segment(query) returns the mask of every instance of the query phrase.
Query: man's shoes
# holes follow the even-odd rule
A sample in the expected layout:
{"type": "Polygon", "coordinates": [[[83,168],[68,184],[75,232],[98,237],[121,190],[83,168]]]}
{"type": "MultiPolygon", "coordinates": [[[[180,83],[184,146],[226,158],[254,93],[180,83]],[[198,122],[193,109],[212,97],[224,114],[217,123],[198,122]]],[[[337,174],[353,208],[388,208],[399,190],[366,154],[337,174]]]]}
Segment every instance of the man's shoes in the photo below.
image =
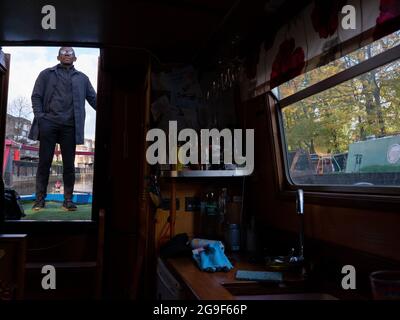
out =
{"type": "Polygon", "coordinates": [[[71,201],[73,200],[64,200],[63,204],[62,209],[66,211],[75,211],[77,210],[77,206],[71,201]]]}
{"type": "Polygon", "coordinates": [[[45,208],[45,200],[42,198],[38,198],[40,199],[35,200],[35,202],[32,208],[32,210],[37,211],[39,211],[45,208]]]}

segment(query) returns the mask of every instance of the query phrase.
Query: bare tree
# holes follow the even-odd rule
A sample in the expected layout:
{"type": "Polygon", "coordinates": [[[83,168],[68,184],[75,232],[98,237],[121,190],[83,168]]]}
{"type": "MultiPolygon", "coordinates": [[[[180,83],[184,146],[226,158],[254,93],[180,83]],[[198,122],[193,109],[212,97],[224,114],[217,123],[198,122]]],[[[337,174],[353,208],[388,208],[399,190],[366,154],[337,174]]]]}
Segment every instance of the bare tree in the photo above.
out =
{"type": "Polygon", "coordinates": [[[31,105],[27,98],[22,96],[18,96],[18,97],[14,99],[9,103],[7,111],[8,114],[14,117],[13,126],[12,130],[15,136],[17,137],[16,140],[19,140],[22,135],[23,130],[25,125],[30,119],[31,114],[33,113],[31,105]]]}
{"type": "Polygon", "coordinates": [[[18,96],[18,97],[12,100],[8,107],[7,112],[8,113],[18,118],[22,118],[29,119],[29,118],[33,111],[30,103],[27,98],[22,96],[18,96]]]}

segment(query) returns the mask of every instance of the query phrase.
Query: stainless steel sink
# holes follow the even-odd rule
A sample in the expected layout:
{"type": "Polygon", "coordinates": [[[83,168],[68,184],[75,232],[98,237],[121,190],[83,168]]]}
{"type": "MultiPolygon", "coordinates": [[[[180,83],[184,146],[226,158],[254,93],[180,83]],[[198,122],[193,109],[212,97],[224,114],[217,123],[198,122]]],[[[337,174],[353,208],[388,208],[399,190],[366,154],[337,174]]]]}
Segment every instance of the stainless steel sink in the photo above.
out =
{"type": "Polygon", "coordinates": [[[337,300],[339,299],[329,294],[323,293],[301,293],[293,294],[295,293],[291,294],[283,294],[253,295],[235,296],[236,299],[241,300],[337,300]]]}
{"type": "Polygon", "coordinates": [[[284,283],[278,283],[258,282],[251,281],[247,282],[240,282],[224,283],[223,286],[234,296],[238,299],[249,300],[338,300],[337,298],[327,293],[318,292],[307,287],[307,286],[304,282],[288,285],[284,283]]]}

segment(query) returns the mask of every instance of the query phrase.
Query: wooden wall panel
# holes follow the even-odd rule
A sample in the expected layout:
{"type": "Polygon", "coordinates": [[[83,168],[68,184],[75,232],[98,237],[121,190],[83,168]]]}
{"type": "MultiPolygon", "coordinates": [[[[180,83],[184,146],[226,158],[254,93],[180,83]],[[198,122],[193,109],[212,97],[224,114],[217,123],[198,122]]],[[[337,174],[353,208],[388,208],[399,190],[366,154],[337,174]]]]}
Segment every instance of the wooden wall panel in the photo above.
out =
{"type": "Polygon", "coordinates": [[[48,234],[46,235],[28,235],[27,256],[27,261],[30,263],[36,263],[45,261],[48,262],[65,262],[72,261],[76,262],[81,261],[96,261],[96,238],[95,234],[65,235],[48,234]]]}
{"type": "MultiPolygon", "coordinates": [[[[190,239],[200,233],[200,212],[185,211],[185,197],[201,197],[201,193],[203,189],[202,184],[177,183],[177,187],[176,196],[180,203],[179,210],[177,210],[176,215],[175,234],[183,233],[187,233],[190,239]]],[[[169,240],[169,232],[163,232],[165,229],[165,225],[169,216],[169,210],[166,210],[159,208],[156,213],[155,224],[155,240],[156,246],[169,240]],[[159,238],[164,235],[163,239],[159,238]]],[[[162,186],[162,194],[163,198],[170,198],[169,183],[164,183],[162,186]]]]}
{"type": "Polygon", "coordinates": [[[99,88],[102,94],[98,101],[100,113],[97,120],[96,159],[95,171],[99,173],[95,191],[97,201],[96,206],[106,210],[105,221],[104,288],[106,297],[136,298],[147,290],[140,282],[150,268],[152,235],[152,217],[148,207],[148,198],[146,186],[147,176],[147,163],[144,159],[145,151],[145,135],[148,127],[149,107],[149,56],[142,51],[115,49],[103,49],[99,73],[99,88]]]}
{"type": "MultiPolygon", "coordinates": [[[[306,236],[358,250],[367,252],[385,257],[391,259],[395,259],[400,261],[400,252],[397,243],[399,243],[399,233],[400,217],[398,212],[386,212],[370,211],[351,208],[335,207],[309,204],[305,206],[305,230],[306,236]]],[[[298,232],[298,221],[294,203],[290,203],[278,200],[270,209],[263,210],[266,216],[262,221],[266,224],[277,228],[294,232],[298,232]]],[[[258,202],[260,208],[263,205],[258,202]]]]}

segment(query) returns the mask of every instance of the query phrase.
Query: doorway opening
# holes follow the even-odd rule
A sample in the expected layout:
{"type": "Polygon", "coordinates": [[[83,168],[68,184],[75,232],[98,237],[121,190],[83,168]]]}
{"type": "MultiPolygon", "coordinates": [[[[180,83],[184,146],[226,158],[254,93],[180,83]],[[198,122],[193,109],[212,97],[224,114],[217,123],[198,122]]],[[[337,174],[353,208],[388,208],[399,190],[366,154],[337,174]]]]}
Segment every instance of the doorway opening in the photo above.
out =
{"type": "MultiPolygon", "coordinates": [[[[32,96],[36,81],[41,71],[59,65],[57,59],[60,47],[19,47],[3,46],[2,51],[10,56],[9,80],[3,162],[2,171],[5,187],[10,190],[16,191],[19,196],[23,211],[21,217],[5,216],[6,220],[60,221],[83,221],[92,220],[92,203],[95,148],[96,112],[85,98],[83,115],[76,113],[75,96],[70,103],[70,110],[73,115],[70,125],[77,129],[77,118],[84,121],[84,129],[82,135],[82,141],[76,141],[75,154],[73,168],[75,175],[75,182],[73,187],[72,202],[77,207],[74,211],[65,210],[64,202],[65,180],[63,175],[64,164],[60,145],[57,141],[51,163],[44,208],[37,210],[34,206],[37,190],[37,176],[39,164],[40,142],[29,136],[34,120],[32,96]]],[[[89,79],[91,85],[97,93],[98,62],[100,50],[96,48],[87,48],[73,47],[77,59],[73,64],[75,69],[85,74],[89,79]]],[[[64,79],[60,91],[55,95],[63,96],[68,85],[72,88],[72,76],[64,79]]],[[[54,119],[46,114],[46,122],[54,123],[54,119]]],[[[67,108],[67,103],[60,103],[61,108],[67,108]]]]}

